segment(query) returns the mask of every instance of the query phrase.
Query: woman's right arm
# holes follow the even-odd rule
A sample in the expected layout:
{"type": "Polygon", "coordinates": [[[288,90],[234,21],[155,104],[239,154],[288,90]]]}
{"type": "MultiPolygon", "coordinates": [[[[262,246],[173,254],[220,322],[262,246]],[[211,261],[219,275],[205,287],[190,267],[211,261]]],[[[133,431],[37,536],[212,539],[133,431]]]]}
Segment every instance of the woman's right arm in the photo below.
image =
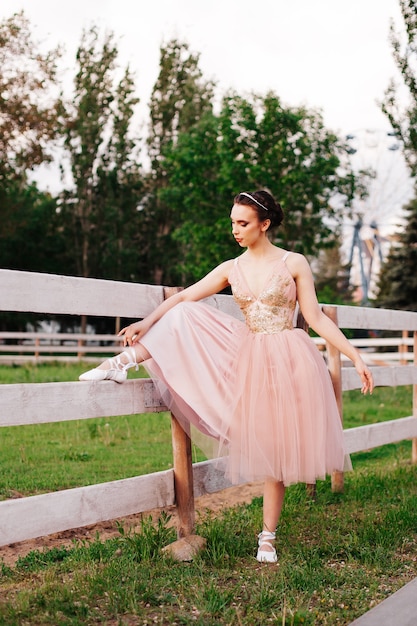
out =
{"type": "Polygon", "coordinates": [[[177,304],[186,301],[197,301],[219,292],[228,285],[228,276],[232,266],[233,260],[228,260],[216,267],[198,282],[168,298],[158,306],[155,310],[142,320],[131,324],[120,331],[118,335],[123,336],[124,346],[137,344],[145,334],[163,315],[177,304]]]}

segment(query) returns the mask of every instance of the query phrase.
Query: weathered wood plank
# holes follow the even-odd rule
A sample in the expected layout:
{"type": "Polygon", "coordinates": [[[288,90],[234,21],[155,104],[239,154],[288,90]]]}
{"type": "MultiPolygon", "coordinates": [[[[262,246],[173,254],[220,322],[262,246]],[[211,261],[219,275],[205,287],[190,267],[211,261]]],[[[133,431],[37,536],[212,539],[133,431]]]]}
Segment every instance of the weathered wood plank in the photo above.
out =
{"type": "MultiPolygon", "coordinates": [[[[17,311],[25,311],[82,315],[137,317],[143,317],[153,310],[163,299],[163,287],[157,286],[114,281],[9,270],[0,270],[0,290],[2,294],[0,310],[17,311]]],[[[336,306],[340,328],[351,328],[395,330],[417,330],[417,312],[413,312],[348,306],[336,306]]],[[[241,317],[241,313],[231,297],[222,293],[207,299],[208,303],[236,317],[241,317]]]]}
{"type": "MultiPolygon", "coordinates": [[[[117,335],[107,334],[76,333],[28,332],[0,331],[0,340],[5,339],[16,339],[24,341],[26,345],[30,339],[32,346],[36,340],[44,341],[51,344],[55,342],[68,342],[76,343],[79,341],[86,341],[90,343],[103,341],[108,342],[119,343],[120,339],[117,335]]],[[[413,346],[414,341],[412,337],[387,337],[381,338],[367,337],[349,339],[350,343],[358,347],[388,347],[413,346]]],[[[203,300],[208,304],[233,316],[237,318],[240,311],[231,296],[219,295],[203,300]]],[[[312,337],[313,342],[319,345],[325,344],[325,340],[320,337],[312,337]]]]}
{"type": "Polygon", "coordinates": [[[174,489],[173,470],[166,471],[90,486],[0,502],[0,545],[5,545],[70,529],[89,525],[104,521],[168,506],[174,505],[174,489]]]}
{"type": "MultiPolygon", "coordinates": [[[[111,381],[106,381],[97,383],[79,382],[8,384],[0,385],[0,404],[2,409],[0,415],[0,426],[5,426],[62,421],[119,415],[125,415],[166,410],[152,382],[148,379],[129,380],[121,386],[111,381]]],[[[417,384],[417,367],[411,366],[381,367],[372,368],[376,384],[380,386],[392,386],[417,384]]],[[[360,377],[353,368],[342,368],[342,390],[360,389],[360,377]]]]}
{"type": "Polygon", "coordinates": [[[416,626],[417,598],[417,577],[361,616],[349,624],[349,626],[416,626]]]}
{"type": "Polygon", "coordinates": [[[93,418],[156,412],[168,410],[164,406],[151,380],[147,379],[136,379],[125,382],[122,386],[112,381],[92,382],[71,382],[49,383],[9,384],[0,385],[0,426],[9,426],[93,418]]]}
{"type": "Polygon", "coordinates": [[[344,439],[347,453],[352,453],[371,449],[383,445],[417,437],[417,420],[412,416],[411,416],[388,421],[344,430],[344,439]]]}
{"type": "Polygon", "coordinates": [[[339,327],[342,328],[378,330],[417,330],[417,312],[385,309],[381,309],[366,307],[345,306],[341,305],[336,306],[330,305],[323,305],[323,310],[328,307],[337,309],[339,327]]]}
{"type": "Polygon", "coordinates": [[[224,294],[217,294],[203,300],[207,304],[224,312],[225,313],[243,321],[243,315],[238,305],[234,300],[232,296],[224,294]]]}
{"type": "Polygon", "coordinates": [[[71,345],[37,345],[31,344],[33,345],[0,345],[0,352],[7,353],[11,352],[28,354],[35,353],[57,353],[55,354],[64,353],[92,353],[115,354],[120,353],[123,349],[122,345],[106,346],[79,346],[75,344],[71,345]]]}
{"type": "Polygon", "coordinates": [[[57,362],[64,363],[78,363],[83,362],[92,364],[91,366],[97,365],[100,359],[96,356],[92,357],[88,355],[78,356],[78,354],[58,355],[41,354],[37,355],[25,354],[26,355],[12,354],[9,355],[0,353],[0,363],[6,365],[25,365],[28,363],[36,364],[57,362]]]}
{"type": "MultiPolygon", "coordinates": [[[[404,366],[398,365],[396,366],[379,366],[370,368],[372,372],[376,386],[397,386],[415,384],[417,383],[417,367],[413,365],[404,366]]],[[[352,367],[342,368],[342,387],[343,391],[361,388],[361,382],[356,370],[352,367]]]]}
{"type": "Polygon", "coordinates": [[[157,286],[75,277],[8,270],[0,270],[0,291],[2,295],[0,302],[0,310],[7,311],[21,311],[45,313],[139,318],[148,315],[163,299],[163,287],[157,286]]]}
{"type": "MultiPolygon", "coordinates": [[[[48,535],[70,529],[89,525],[155,509],[170,506],[175,503],[174,482],[174,471],[171,469],[166,471],[95,485],[0,502],[0,546],[48,535]]],[[[231,486],[230,482],[226,480],[217,460],[210,460],[193,465],[193,480],[195,497],[216,492],[231,486]]]]}
{"type": "Polygon", "coordinates": [[[83,341],[91,341],[96,342],[100,341],[113,342],[119,342],[120,340],[117,335],[107,334],[76,333],[34,332],[28,332],[0,331],[0,339],[42,340],[45,340],[50,343],[56,341],[60,342],[65,341],[70,341],[74,342],[83,341]]]}
{"type": "MultiPolygon", "coordinates": [[[[417,384],[413,384],[413,415],[414,419],[417,419],[417,384]]],[[[412,463],[417,465],[417,438],[414,438],[412,442],[412,463]]],[[[414,362],[414,366],[417,367],[417,331],[413,331],[414,362]]]]}

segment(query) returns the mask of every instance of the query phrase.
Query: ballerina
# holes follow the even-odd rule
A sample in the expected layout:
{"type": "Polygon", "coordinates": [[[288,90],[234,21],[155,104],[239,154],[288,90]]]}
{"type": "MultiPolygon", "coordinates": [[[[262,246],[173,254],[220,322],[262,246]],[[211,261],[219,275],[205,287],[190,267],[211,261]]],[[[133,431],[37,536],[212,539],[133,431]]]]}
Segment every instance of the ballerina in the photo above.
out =
{"type": "Polygon", "coordinates": [[[120,330],[126,351],[79,376],[81,380],[111,380],[121,383],[126,380],[128,369],[142,363],[153,378],[166,404],[189,432],[190,424],[215,441],[219,457],[227,449],[225,473],[231,482],[264,480],[263,528],[258,537],[257,561],[275,563],[278,559],[274,543],[287,485],[299,482],[312,484],[333,472],[347,469],[342,427],[331,381],[324,359],[307,333],[294,327],[293,320],[297,301],[305,319],[311,328],[351,359],[362,382],[362,393],[373,392],[373,377],[359,353],[338,328],[322,311],[317,300],[311,269],[305,257],[276,246],[268,239],[271,229],[280,225],[283,219],[282,209],[269,192],[261,190],[250,193],[241,191],[235,198],[231,213],[232,234],[244,253],[220,264],[199,281],[164,301],[147,317],[120,330]],[[199,301],[224,289],[228,284],[245,318],[241,321],[199,301]]]}

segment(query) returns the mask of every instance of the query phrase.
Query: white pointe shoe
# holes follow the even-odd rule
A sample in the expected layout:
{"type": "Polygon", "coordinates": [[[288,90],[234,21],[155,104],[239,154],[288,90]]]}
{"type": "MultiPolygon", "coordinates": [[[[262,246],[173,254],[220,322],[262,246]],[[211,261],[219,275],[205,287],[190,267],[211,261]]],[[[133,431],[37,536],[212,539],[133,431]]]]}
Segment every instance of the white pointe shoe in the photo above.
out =
{"type": "Polygon", "coordinates": [[[276,563],[278,560],[276,551],[271,542],[275,540],[276,532],[271,532],[264,530],[258,536],[258,543],[257,560],[260,562],[276,563]],[[262,549],[268,546],[268,549],[262,549]]]}
{"type": "Polygon", "coordinates": [[[109,359],[110,365],[110,369],[103,369],[98,367],[90,370],[78,376],[80,381],[95,381],[112,380],[118,383],[123,383],[127,378],[127,370],[132,367],[138,369],[138,365],[136,361],[136,354],[133,348],[129,348],[129,349],[113,358],[109,359]],[[121,361],[121,355],[127,353],[129,360],[126,364],[121,361]]]}

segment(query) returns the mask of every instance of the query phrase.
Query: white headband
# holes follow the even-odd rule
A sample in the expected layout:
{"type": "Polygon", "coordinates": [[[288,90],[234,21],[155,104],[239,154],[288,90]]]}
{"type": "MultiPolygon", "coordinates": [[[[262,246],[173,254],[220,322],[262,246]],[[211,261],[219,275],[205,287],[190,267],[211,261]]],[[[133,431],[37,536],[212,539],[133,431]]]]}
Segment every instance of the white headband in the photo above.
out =
{"type": "Polygon", "coordinates": [[[250,194],[246,192],[242,192],[238,195],[242,195],[247,197],[250,199],[262,208],[267,211],[268,211],[268,208],[258,201],[250,194]]]}

